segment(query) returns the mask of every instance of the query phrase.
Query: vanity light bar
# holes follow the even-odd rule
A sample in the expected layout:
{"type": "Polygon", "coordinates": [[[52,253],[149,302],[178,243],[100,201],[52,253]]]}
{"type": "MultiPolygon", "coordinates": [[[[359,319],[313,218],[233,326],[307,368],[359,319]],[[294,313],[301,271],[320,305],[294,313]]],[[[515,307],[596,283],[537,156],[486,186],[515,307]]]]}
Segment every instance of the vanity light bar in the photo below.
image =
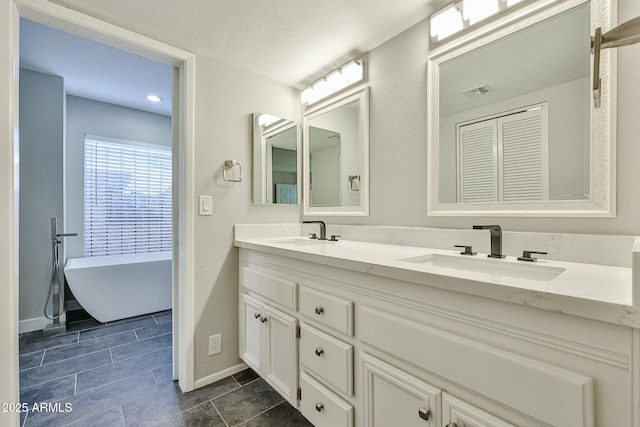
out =
{"type": "Polygon", "coordinates": [[[449,5],[430,16],[431,36],[433,41],[438,42],[473,25],[514,5],[524,0],[462,0],[449,5]]]}
{"type": "Polygon", "coordinates": [[[323,78],[319,80],[309,87],[302,91],[301,96],[301,102],[305,105],[311,105],[345,88],[363,80],[364,76],[364,69],[362,59],[351,61],[351,62],[333,71],[323,78]]]}
{"type": "Polygon", "coordinates": [[[258,122],[259,126],[265,128],[281,120],[283,120],[279,117],[273,116],[274,115],[265,114],[261,114],[258,118],[258,122]]]}

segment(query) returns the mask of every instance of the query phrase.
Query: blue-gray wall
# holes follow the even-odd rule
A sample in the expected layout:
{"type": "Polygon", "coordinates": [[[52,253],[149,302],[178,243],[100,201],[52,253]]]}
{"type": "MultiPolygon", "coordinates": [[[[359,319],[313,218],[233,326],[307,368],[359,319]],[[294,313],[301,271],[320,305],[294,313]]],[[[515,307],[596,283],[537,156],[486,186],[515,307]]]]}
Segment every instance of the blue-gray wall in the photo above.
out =
{"type": "Polygon", "coordinates": [[[64,82],[62,78],[20,68],[20,108],[19,113],[20,153],[19,240],[19,294],[20,298],[19,317],[21,321],[29,319],[41,319],[34,324],[42,326],[43,308],[47,295],[52,265],[51,256],[50,218],[57,217],[61,228],[63,212],[63,159],[64,137],[65,95],[64,82]]]}

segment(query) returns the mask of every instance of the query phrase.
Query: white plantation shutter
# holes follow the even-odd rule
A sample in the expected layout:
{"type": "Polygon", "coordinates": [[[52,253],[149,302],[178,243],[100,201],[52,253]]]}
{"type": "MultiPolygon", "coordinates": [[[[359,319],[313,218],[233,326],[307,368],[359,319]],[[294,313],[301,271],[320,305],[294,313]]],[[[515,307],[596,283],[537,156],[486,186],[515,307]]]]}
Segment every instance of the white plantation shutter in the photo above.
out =
{"type": "Polygon", "coordinates": [[[498,123],[498,145],[501,149],[501,157],[500,162],[502,171],[500,185],[502,196],[502,201],[519,201],[544,200],[548,199],[548,185],[547,181],[548,173],[547,148],[546,114],[543,114],[544,109],[537,109],[499,118],[498,123]]]}
{"type": "Polygon", "coordinates": [[[172,168],[171,151],[162,147],[143,144],[118,142],[104,138],[86,136],[84,143],[84,242],[85,256],[111,255],[137,253],[171,251],[172,247],[172,168]]]}
{"type": "Polygon", "coordinates": [[[498,185],[496,139],[497,125],[495,120],[491,120],[458,127],[459,189],[459,202],[469,203],[478,202],[494,202],[498,200],[497,189],[498,185]]]}
{"type": "Polygon", "coordinates": [[[548,200],[548,142],[547,109],[544,103],[536,108],[503,113],[498,117],[478,119],[470,123],[458,125],[457,153],[458,159],[458,201],[466,203],[530,201],[537,200],[548,200]]]}

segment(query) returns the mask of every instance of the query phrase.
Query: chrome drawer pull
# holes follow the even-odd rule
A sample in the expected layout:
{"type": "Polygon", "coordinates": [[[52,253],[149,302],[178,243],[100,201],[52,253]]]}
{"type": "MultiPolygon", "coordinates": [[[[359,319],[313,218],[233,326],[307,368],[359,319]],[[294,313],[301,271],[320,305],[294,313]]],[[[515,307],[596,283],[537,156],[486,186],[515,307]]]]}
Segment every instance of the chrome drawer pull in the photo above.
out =
{"type": "Polygon", "coordinates": [[[266,317],[261,317],[261,319],[260,319],[262,323],[263,323],[267,322],[268,318],[266,317]]]}
{"type": "Polygon", "coordinates": [[[317,306],[315,308],[315,312],[317,315],[321,315],[324,311],[323,307],[317,306]]]}
{"type": "Polygon", "coordinates": [[[318,412],[321,412],[322,411],[324,407],[323,403],[319,402],[315,404],[315,407],[318,412]]]}
{"type": "Polygon", "coordinates": [[[319,347],[315,349],[315,353],[319,358],[324,352],[325,351],[321,348],[319,347]]]}
{"type": "Polygon", "coordinates": [[[260,313],[255,313],[254,316],[255,319],[259,319],[261,317],[260,313]]]}

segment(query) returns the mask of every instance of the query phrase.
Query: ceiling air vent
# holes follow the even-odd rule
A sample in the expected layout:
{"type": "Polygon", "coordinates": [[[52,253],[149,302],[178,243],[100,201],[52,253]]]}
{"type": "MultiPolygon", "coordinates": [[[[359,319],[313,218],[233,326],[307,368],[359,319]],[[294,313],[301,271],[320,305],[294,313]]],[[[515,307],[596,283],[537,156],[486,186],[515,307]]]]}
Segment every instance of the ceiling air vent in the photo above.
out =
{"type": "Polygon", "coordinates": [[[469,97],[475,97],[483,95],[493,91],[495,90],[488,85],[485,84],[480,86],[468,89],[461,92],[463,94],[469,97]]]}

